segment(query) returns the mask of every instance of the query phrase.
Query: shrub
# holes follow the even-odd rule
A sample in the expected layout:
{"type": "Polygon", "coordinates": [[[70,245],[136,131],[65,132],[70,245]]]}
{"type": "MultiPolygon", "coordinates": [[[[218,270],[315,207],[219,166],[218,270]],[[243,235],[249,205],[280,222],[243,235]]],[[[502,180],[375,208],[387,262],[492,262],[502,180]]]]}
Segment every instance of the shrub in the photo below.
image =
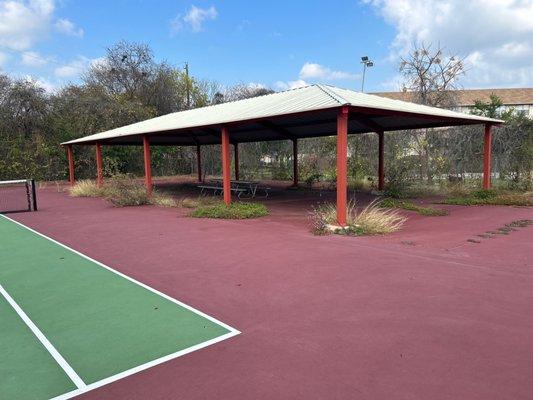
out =
{"type": "Polygon", "coordinates": [[[492,191],[478,191],[469,196],[450,198],[444,200],[439,203],[443,204],[447,204],[471,206],[478,205],[496,205],[519,206],[533,206],[533,197],[527,193],[522,194],[510,193],[506,193],[498,194],[492,191]]]}
{"type": "Polygon", "coordinates": [[[70,195],[74,197],[99,197],[104,195],[105,188],[101,187],[98,187],[95,181],[89,180],[81,180],[76,182],[74,186],[72,186],[69,190],[70,195]]]}
{"type": "Polygon", "coordinates": [[[151,202],[146,190],[145,186],[130,175],[115,175],[109,179],[105,186],[105,198],[113,204],[118,207],[143,205],[151,202]]]}
{"type": "Polygon", "coordinates": [[[426,207],[418,205],[408,201],[402,201],[390,198],[386,198],[379,203],[379,206],[383,208],[399,208],[407,210],[416,212],[422,215],[429,216],[444,216],[449,214],[446,210],[438,209],[431,207],[426,207]]]}
{"type": "MultiPolygon", "coordinates": [[[[374,201],[358,212],[355,202],[350,202],[347,207],[347,227],[337,229],[334,233],[340,234],[363,235],[384,234],[393,232],[401,229],[406,219],[395,210],[381,208],[379,202],[374,201]]],[[[313,226],[313,233],[318,234],[324,234],[323,232],[328,229],[328,225],[336,225],[336,206],[330,203],[326,203],[313,210],[314,215],[311,220],[315,222],[313,226]]]]}
{"type": "Polygon", "coordinates": [[[474,198],[484,200],[493,198],[497,196],[497,195],[496,191],[483,189],[484,190],[477,190],[471,193],[471,196],[474,198]]]}
{"type": "Polygon", "coordinates": [[[200,205],[191,213],[191,216],[197,218],[208,218],[231,219],[245,219],[261,217],[268,215],[268,210],[263,204],[255,203],[234,202],[228,205],[222,202],[217,202],[216,204],[200,205]]]}

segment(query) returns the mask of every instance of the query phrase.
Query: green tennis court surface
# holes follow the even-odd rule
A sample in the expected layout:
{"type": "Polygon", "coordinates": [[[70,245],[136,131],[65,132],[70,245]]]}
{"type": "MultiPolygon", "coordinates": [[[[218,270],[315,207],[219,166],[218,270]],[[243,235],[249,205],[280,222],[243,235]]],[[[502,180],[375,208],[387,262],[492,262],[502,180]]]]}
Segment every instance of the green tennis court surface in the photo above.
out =
{"type": "Polygon", "coordinates": [[[28,229],[5,217],[0,216],[0,399],[66,399],[160,363],[236,335],[238,331],[204,314],[28,229]]]}

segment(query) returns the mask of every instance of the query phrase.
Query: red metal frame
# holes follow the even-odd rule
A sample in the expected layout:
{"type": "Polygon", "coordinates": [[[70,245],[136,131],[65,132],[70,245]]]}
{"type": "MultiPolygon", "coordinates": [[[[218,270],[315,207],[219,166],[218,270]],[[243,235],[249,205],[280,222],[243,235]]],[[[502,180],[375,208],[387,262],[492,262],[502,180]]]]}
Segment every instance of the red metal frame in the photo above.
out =
{"type": "Polygon", "coordinates": [[[150,144],[148,135],[144,135],[143,138],[144,161],[145,179],[145,184],[148,195],[151,195],[153,190],[152,181],[151,167],[150,144]]]}
{"type": "Polygon", "coordinates": [[[222,147],[221,145],[222,157],[223,186],[223,191],[224,201],[227,206],[231,203],[231,184],[230,159],[230,144],[229,131],[227,127],[223,127],[221,133],[221,139],[222,147]]]}
{"type": "Polygon", "coordinates": [[[96,158],[96,162],[97,182],[97,186],[101,187],[103,184],[103,164],[102,157],[101,146],[100,142],[97,142],[95,146],[96,158]]]}
{"type": "Polygon", "coordinates": [[[349,111],[348,107],[342,107],[339,111],[337,119],[337,220],[338,224],[342,226],[346,225],[347,217],[346,213],[347,211],[347,160],[348,146],[347,148],[348,140],[348,117],[349,111]]]}
{"type": "Polygon", "coordinates": [[[380,191],[384,189],[384,132],[379,130],[378,134],[379,142],[378,149],[379,147],[378,153],[379,151],[378,158],[378,190],[381,190],[380,191]]]}
{"type": "Polygon", "coordinates": [[[492,133],[492,124],[485,124],[484,143],[483,168],[483,189],[490,189],[491,185],[491,169],[492,133]]]}
{"type": "Polygon", "coordinates": [[[299,182],[298,167],[298,143],[297,139],[293,139],[292,141],[293,145],[293,187],[297,187],[299,182]]]}
{"type": "Polygon", "coordinates": [[[201,150],[201,146],[199,145],[195,146],[197,147],[196,152],[197,150],[197,166],[198,182],[202,182],[203,181],[202,174],[202,167],[201,150]]]}
{"type": "Polygon", "coordinates": [[[71,186],[75,184],[75,178],[74,163],[73,146],[71,145],[67,145],[69,146],[66,146],[67,151],[67,155],[69,172],[69,183],[71,186]]]}
{"type": "Polygon", "coordinates": [[[235,180],[239,180],[239,156],[238,143],[235,143],[234,146],[234,160],[235,180]]]}

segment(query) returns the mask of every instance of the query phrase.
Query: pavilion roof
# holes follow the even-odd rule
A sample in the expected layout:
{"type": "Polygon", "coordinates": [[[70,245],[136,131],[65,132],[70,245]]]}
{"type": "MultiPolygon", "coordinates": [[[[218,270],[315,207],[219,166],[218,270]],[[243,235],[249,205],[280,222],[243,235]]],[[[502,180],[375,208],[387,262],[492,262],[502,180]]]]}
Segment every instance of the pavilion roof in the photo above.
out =
{"type": "Polygon", "coordinates": [[[461,125],[486,124],[498,124],[504,121],[489,118],[372,95],[326,85],[317,84],[304,87],[247,99],[176,112],[62,143],[62,145],[77,144],[81,145],[98,143],[116,145],[142,145],[142,135],[149,135],[152,145],[182,145],[215,144],[220,143],[220,128],[225,125],[229,128],[231,140],[235,142],[247,142],[292,139],[334,135],[336,131],[336,117],[340,107],[350,107],[348,131],[351,134],[382,130],[387,131],[461,125]]]}

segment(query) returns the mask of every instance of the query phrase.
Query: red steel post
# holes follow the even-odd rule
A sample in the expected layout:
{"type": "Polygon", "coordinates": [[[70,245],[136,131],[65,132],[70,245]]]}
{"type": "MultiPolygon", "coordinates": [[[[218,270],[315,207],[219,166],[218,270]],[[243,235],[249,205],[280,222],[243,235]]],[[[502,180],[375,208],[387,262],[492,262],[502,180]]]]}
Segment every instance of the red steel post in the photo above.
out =
{"type": "Polygon", "coordinates": [[[227,127],[222,127],[221,139],[222,161],[223,183],[223,191],[224,201],[227,206],[231,203],[231,183],[230,160],[230,144],[229,131],[227,127]]]}
{"type": "Polygon", "coordinates": [[[74,160],[73,149],[72,145],[67,145],[67,155],[69,171],[69,183],[71,186],[75,184],[74,160]]]}
{"type": "Polygon", "coordinates": [[[235,167],[234,165],[235,171],[235,180],[239,180],[239,156],[238,143],[235,143],[234,146],[234,161],[235,167]]]}
{"type": "Polygon", "coordinates": [[[338,224],[342,226],[346,225],[347,215],[346,216],[347,208],[347,156],[348,148],[347,146],[348,142],[347,138],[348,130],[348,107],[344,107],[338,112],[337,123],[337,220],[338,224]]]}
{"type": "Polygon", "coordinates": [[[484,143],[483,166],[483,189],[490,189],[491,185],[491,153],[492,131],[492,124],[485,124],[484,143]]]}
{"type": "Polygon", "coordinates": [[[298,169],[298,144],[297,139],[292,139],[293,147],[293,187],[297,187],[299,182],[298,169]]]}
{"type": "Polygon", "coordinates": [[[148,135],[144,135],[143,138],[144,161],[145,179],[145,184],[147,192],[149,196],[152,194],[152,182],[151,167],[150,144],[148,135]]]}
{"type": "Polygon", "coordinates": [[[95,146],[96,156],[96,162],[97,182],[97,186],[100,187],[103,185],[103,164],[102,159],[101,144],[97,141],[95,146]]]}
{"type": "Polygon", "coordinates": [[[201,146],[199,145],[196,146],[197,162],[197,166],[198,182],[202,182],[202,167],[201,150],[201,146]]]}
{"type": "Polygon", "coordinates": [[[381,190],[380,191],[384,189],[384,133],[385,132],[382,131],[378,132],[379,142],[378,171],[378,190],[381,190]]]}

